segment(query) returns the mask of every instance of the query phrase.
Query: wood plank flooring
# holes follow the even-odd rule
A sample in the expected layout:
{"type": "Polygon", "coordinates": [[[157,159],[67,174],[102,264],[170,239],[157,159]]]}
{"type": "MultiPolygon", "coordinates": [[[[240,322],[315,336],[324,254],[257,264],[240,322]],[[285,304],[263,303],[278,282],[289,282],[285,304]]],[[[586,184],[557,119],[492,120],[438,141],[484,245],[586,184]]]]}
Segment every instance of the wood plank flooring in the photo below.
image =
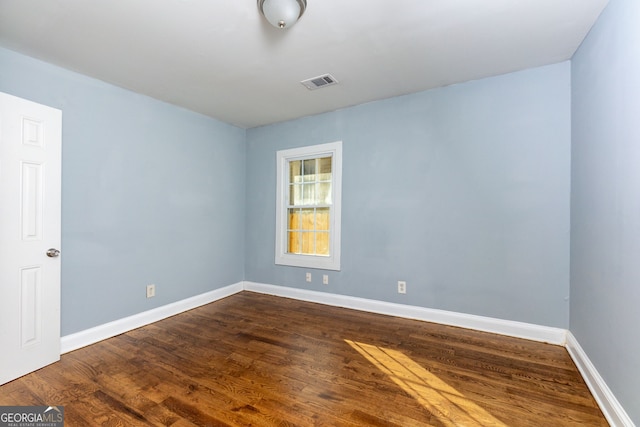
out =
{"type": "Polygon", "coordinates": [[[64,405],[66,426],[370,426],[608,426],[565,348],[469,330],[361,312],[247,292],[242,293],[61,356],[61,361],[0,387],[0,405],[64,405]]]}

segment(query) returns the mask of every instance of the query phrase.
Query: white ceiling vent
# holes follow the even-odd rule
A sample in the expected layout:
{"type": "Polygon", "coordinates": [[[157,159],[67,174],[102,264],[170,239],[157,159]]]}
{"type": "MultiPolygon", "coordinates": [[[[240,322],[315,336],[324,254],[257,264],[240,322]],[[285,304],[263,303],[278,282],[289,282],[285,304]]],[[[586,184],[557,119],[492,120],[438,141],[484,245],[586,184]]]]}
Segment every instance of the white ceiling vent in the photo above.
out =
{"type": "Polygon", "coordinates": [[[325,74],[320,76],[301,81],[302,84],[310,90],[313,90],[333,85],[337,84],[338,82],[334,77],[329,74],[325,74]]]}

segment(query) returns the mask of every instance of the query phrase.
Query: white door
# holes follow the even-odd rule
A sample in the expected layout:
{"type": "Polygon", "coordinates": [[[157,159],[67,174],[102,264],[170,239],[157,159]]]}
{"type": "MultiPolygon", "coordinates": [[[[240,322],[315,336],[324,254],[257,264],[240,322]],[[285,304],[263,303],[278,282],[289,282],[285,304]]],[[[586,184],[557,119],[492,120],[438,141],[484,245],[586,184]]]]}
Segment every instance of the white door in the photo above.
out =
{"type": "Polygon", "coordinates": [[[60,359],[60,259],[59,254],[61,239],[61,111],[12,96],[0,92],[0,385],[60,359]]]}

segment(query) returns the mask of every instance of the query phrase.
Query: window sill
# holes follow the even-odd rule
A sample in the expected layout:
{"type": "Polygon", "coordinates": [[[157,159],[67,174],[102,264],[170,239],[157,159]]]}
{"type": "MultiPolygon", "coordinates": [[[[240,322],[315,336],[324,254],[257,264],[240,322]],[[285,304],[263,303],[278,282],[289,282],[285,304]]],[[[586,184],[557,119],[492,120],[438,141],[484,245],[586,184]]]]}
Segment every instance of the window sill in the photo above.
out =
{"type": "Polygon", "coordinates": [[[276,265],[309,268],[327,270],[340,271],[340,263],[331,257],[324,257],[301,255],[294,255],[286,254],[278,257],[275,262],[276,265]]]}

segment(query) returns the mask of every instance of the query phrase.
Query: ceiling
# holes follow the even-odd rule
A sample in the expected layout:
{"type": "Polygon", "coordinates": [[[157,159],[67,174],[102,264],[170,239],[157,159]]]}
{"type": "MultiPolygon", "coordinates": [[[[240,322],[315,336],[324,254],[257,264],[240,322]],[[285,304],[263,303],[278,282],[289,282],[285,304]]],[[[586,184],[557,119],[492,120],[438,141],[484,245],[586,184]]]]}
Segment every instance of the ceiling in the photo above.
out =
{"type": "Polygon", "coordinates": [[[309,0],[306,12],[295,26],[282,30],[271,27],[259,13],[255,0],[0,0],[0,45],[86,75],[246,128],[293,119],[371,101],[558,62],[570,59],[609,0],[309,0]],[[313,91],[306,89],[299,81],[330,72],[340,84],[313,91]]]}

